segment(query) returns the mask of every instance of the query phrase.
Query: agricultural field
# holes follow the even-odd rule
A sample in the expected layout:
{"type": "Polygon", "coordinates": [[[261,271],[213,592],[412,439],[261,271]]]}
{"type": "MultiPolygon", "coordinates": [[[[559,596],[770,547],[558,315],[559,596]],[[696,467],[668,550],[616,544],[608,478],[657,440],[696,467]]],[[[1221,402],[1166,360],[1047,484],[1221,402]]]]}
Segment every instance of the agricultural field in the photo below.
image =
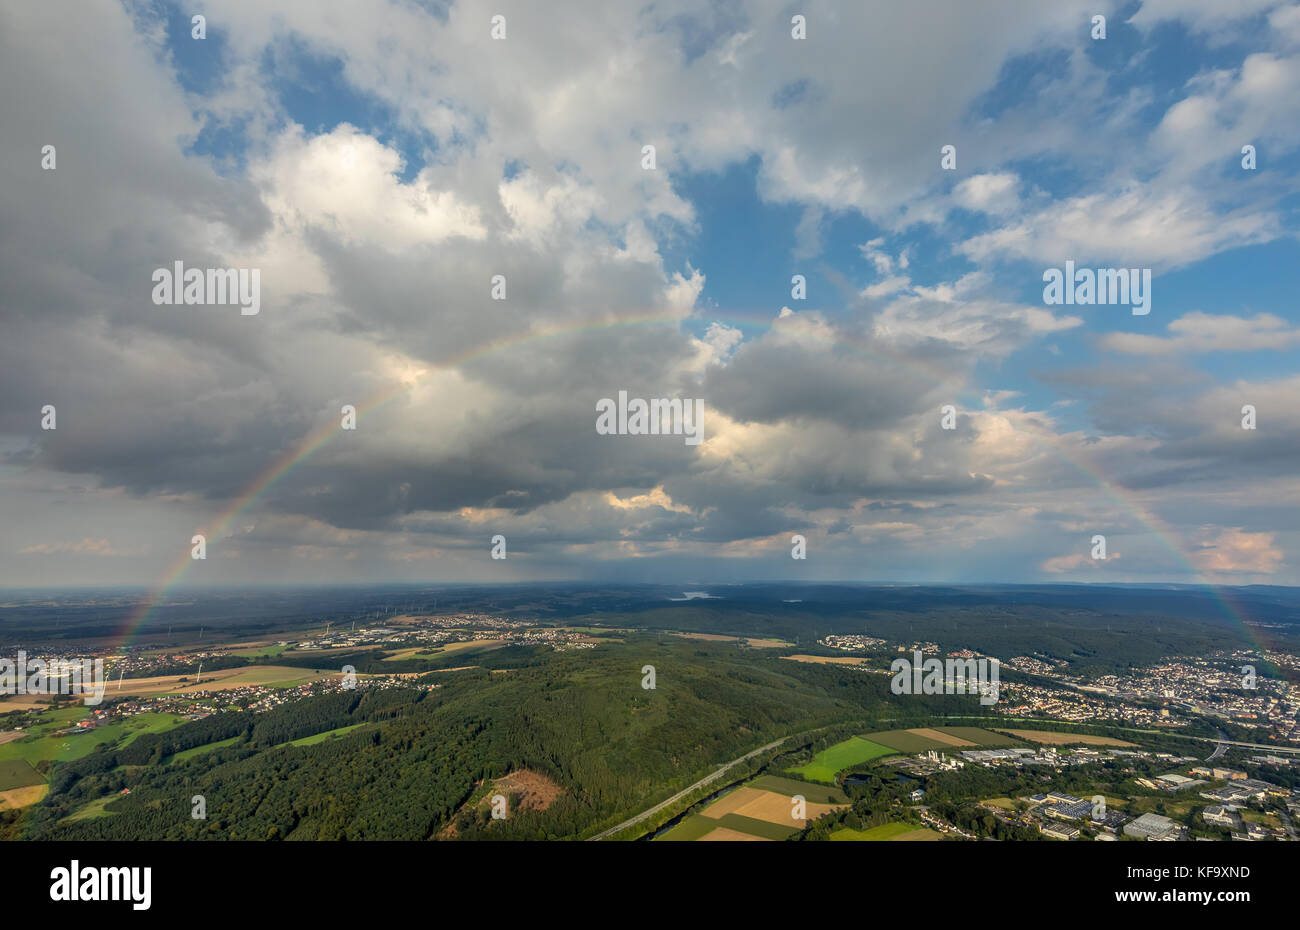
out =
{"type": "Polygon", "coordinates": [[[272,644],[261,644],[252,647],[231,652],[231,655],[249,658],[272,658],[277,657],[286,651],[288,645],[272,644]]]}
{"type": "Polygon", "coordinates": [[[427,651],[430,647],[422,646],[403,648],[383,657],[382,661],[389,662],[394,662],[415,659],[432,659],[437,655],[437,651],[427,651]]]}
{"type": "Polygon", "coordinates": [[[675,632],[672,634],[687,639],[716,642],[730,642],[743,643],[752,648],[792,648],[795,643],[773,638],[759,638],[717,634],[682,632],[675,632]]]}
{"type": "Polygon", "coordinates": [[[1022,745],[1022,741],[1008,735],[977,727],[959,726],[939,726],[931,729],[939,733],[973,743],[980,748],[1004,748],[1022,745]]]}
{"type": "Polygon", "coordinates": [[[950,752],[976,748],[995,748],[1018,745],[1019,742],[1007,736],[974,727],[935,727],[885,731],[865,734],[863,738],[902,753],[911,754],[933,750],[950,752]]]}
{"type": "Polygon", "coordinates": [[[69,761],[82,758],[92,752],[96,746],[114,741],[126,733],[124,725],[117,724],[97,728],[91,732],[40,736],[8,743],[0,747],[0,762],[21,759],[33,764],[43,761],[69,761]]]}
{"type": "Polygon", "coordinates": [[[109,682],[106,694],[112,697],[150,697],[167,694],[188,694],[200,691],[219,691],[251,686],[286,687],[303,683],[321,675],[339,675],[338,669],[306,669],[287,666],[257,665],[203,672],[201,683],[196,683],[194,674],[125,679],[109,682]]]}
{"type": "Polygon", "coordinates": [[[977,743],[942,731],[934,728],[912,728],[909,732],[919,737],[935,741],[951,748],[971,749],[979,747],[977,743]]]}
{"type": "Polygon", "coordinates": [[[25,738],[0,745],[0,765],[7,761],[24,760],[32,765],[42,761],[55,761],[66,762],[85,757],[99,745],[115,742],[125,737],[121,745],[126,746],[144,732],[162,732],[184,724],[187,718],[172,714],[140,714],[120,722],[96,727],[92,730],[59,734],[58,732],[86,716],[88,708],[80,705],[48,712],[42,718],[42,722],[26,733],[25,738]]]}
{"type": "Polygon", "coordinates": [[[0,791],[22,788],[43,784],[45,780],[26,760],[16,760],[0,761],[0,791]]]}
{"type": "Polygon", "coordinates": [[[1016,729],[1000,729],[999,732],[1010,734],[1018,739],[1049,745],[1066,745],[1075,744],[1126,747],[1134,747],[1138,744],[1113,738],[1087,734],[1049,731],[1016,729]]]}
{"type": "Polygon", "coordinates": [[[829,664],[854,666],[862,665],[868,661],[863,657],[835,656],[821,656],[801,654],[782,656],[781,658],[793,661],[816,664],[829,664]]]}
{"type": "Polygon", "coordinates": [[[764,841],[763,837],[745,833],[726,827],[717,827],[699,838],[699,841],[729,841],[733,842],[764,841]]]}
{"type": "Polygon", "coordinates": [[[804,778],[814,781],[833,783],[837,774],[846,768],[884,756],[893,754],[895,750],[860,737],[854,736],[817,753],[811,762],[790,770],[804,778]]]}
{"type": "Polygon", "coordinates": [[[802,781],[769,775],[765,775],[750,781],[748,786],[790,797],[796,794],[801,794],[810,802],[820,804],[848,804],[848,797],[839,788],[812,784],[802,781]]]}
{"type": "Polygon", "coordinates": [[[42,781],[40,784],[0,791],[0,811],[7,810],[14,810],[30,806],[44,799],[48,791],[48,784],[42,781]]]}
{"type": "Polygon", "coordinates": [[[810,821],[818,818],[828,812],[841,809],[848,799],[838,790],[774,776],[762,776],[721,796],[698,813],[687,818],[659,838],[666,841],[735,840],[737,832],[747,840],[782,840],[797,833],[810,821]],[[805,819],[794,820],[792,798],[795,794],[805,797],[805,819]]]}
{"type": "Polygon", "coordinates": [[[944,838],[940,833],[923,827],[917,827],[911,824],[894,822],[863,830],[844,828],[830,834],[830,841],[940,841],[944,838]]]}

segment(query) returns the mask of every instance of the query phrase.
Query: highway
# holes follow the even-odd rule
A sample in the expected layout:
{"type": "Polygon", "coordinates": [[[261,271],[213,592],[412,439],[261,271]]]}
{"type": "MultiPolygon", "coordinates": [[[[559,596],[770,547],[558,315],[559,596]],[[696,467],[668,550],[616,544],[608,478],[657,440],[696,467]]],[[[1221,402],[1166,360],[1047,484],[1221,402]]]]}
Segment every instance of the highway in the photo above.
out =
{"type": "Polygon", "coordinates": [[[784,737],[752,751],[722,766],[713,772],[662,802],[631,818],[609,829],[590,837],[588,841],[598,841],[618,833],[643,821],[666,808],[700,788],[714,782],[735,766],[748,760],[764,752],[776,748],[791,737],[784,737]]]}

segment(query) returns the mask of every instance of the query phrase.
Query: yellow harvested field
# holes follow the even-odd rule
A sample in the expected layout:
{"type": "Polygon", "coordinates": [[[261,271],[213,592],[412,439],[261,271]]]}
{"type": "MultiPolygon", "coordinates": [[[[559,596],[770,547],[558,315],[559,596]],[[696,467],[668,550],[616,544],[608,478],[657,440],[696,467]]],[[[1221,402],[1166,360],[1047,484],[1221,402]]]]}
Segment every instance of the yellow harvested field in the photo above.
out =
{"type": "Polygon", "coordinates": [[[51,698],[47,695],[36,695],[24,694],[22,695],[14,695],[0,696],[0,708],[3,708],[3,712],[38,709],[49,706],[51,698]]]}
{"type": "Polygon", "coordinates": [[[194,684],[195,675],[124,679],[119,682],[111,679],[108,683],[105,694],[114,697],[145,697],[166,694],[183,694],[206,690],[211,691],[229,690],[242,687],[288,683],[301,683],[327,675],[340,675],[341,671],[304,669],[287,666],[257,665],[203,672],[202,683],[194,684]],[[187,682],[180,682],[182,677],[188,678],[187,682]]]}
{"type": "Polygon", "coordinates": [[[27,734],[22,731],[15,730],[13,731],[0,732],[0,745],[20,738],[27,734]]]}
{"type": "Polygon", "coordinates": [[[818,656],[798,654],[781,658],[807,663],[824,664],[857,665],[863,664],[866,660],[860,657],[830,656],[818,656]]]}
{"type": "Polygon", "coordinates": [[[745,787],[741,787],[728,793],[700,812],[702,816],[718,819],[729,813],[734,813],[741,807],[766,793],[762,790],[745,787]]]}
{"type": "MultiPolygon", "coordinates": [[[[240,687],[303,683],[327,676],[341,677],[341,670],[331,669],[322,670],[270,665],[266,666],[258,665],[239,668],[231,670],[234,674],[217,682],[208,682],[208,673],[204,673],[204,683],[178,688],[176,693],[188,693],[192,691],[213,690],[228,690],[240,687]]],[[[213,677],[222,673],[214,671],[213,677]]],[[[362,674],[357,677],[370,677],[362,674]]]]}
{"type": "Polygon", "coordinates": [[[979,744],[929,728],[914,728],[906,731],[915,735],[953,746],[964,747],[975,747],[979,744]]]}
{"type": "Polygon", "coordinates": [[[382,661],[402,661],[433,647],[419,646],[415,647],[405,648],[397,651],[390,655],[384,657],[382,661]]]}
{"type": "Polygon", "coordinates": [[[503,645],[504,641],[499,639],[476,639],[472,640],[440,644],[437,648],[443,654],[481,647],[493,647],[503,645]]]}
{"type": "Polygon", "coordinates": [[[42,784],[12,789],[0,793],[0,810],[11,810],[26,807],[36,803],[43,799],[48,792],[49,784],[42,784]]]}
{"type": "Polygon", "coordinates": [[[1048,731],[1012,729],[999,729],[998,732],[1003,732],[1025,740],[1051,745],[1074,744],[1115,746],[1122,747],[1133,747],[1137,744],[1112,738],[1087,734],[1067,733],[1048,731]]]}
{"type": "Polygon", "coordinates": [[[744,833],[724,827],[718,827],[700,837],[698,841],[770,841],[763,837],[744,833]]]}
{"type": "Polygon", "coordinates": [[[900,841],[904,842],[913,841],[925,841],[930,842],[937,841],[941,841],[945,838],[941,834],[925,828],[921,828],[897,835],[891,838],[892,841],[900,841]]]}
{"type": "MultiPolygon", "coordinates": [[[[785,826],[803,827],[807,821],[792,818],[793,805],[790,797],[773,792],[743,786],[722,797],[701,812],[701,816],[718,819],[730,813],[785,826]]],[[[804,810],[808,820],[815,820],[827,812],[841,809],[845,805],[821,804],[806,801],[804,810]]]]}

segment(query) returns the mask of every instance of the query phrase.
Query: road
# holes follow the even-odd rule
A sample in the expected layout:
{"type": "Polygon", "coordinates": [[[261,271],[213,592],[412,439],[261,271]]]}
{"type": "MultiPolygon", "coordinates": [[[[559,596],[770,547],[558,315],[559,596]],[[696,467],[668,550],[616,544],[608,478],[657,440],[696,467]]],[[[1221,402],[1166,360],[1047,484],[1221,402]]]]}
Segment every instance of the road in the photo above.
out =
{"type": "Polygon", "coordinates": [[[791,737],[784,737],[759,748],[724,765],[671,797],[626,821],[589,838],[590,842],[604,839],[641,822],[661,811],[700,788],[714,782],[735,766],[776,747],[787,741],[791,737]]]}

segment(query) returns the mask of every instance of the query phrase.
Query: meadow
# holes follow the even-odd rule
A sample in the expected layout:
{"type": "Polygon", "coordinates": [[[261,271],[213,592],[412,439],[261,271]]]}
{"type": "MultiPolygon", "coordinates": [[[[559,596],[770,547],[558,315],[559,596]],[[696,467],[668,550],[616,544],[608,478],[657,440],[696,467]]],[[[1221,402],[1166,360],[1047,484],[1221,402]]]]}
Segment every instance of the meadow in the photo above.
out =
{"type": "Polygon", "coordinates": [[[817,753],[811,762],[790,770],[804,778],[814,781],[834,783],[836,774],[845,769],[884,756],[893,754],[896,750],[872,741],[855,736],[827,748],[817,753]]]}

